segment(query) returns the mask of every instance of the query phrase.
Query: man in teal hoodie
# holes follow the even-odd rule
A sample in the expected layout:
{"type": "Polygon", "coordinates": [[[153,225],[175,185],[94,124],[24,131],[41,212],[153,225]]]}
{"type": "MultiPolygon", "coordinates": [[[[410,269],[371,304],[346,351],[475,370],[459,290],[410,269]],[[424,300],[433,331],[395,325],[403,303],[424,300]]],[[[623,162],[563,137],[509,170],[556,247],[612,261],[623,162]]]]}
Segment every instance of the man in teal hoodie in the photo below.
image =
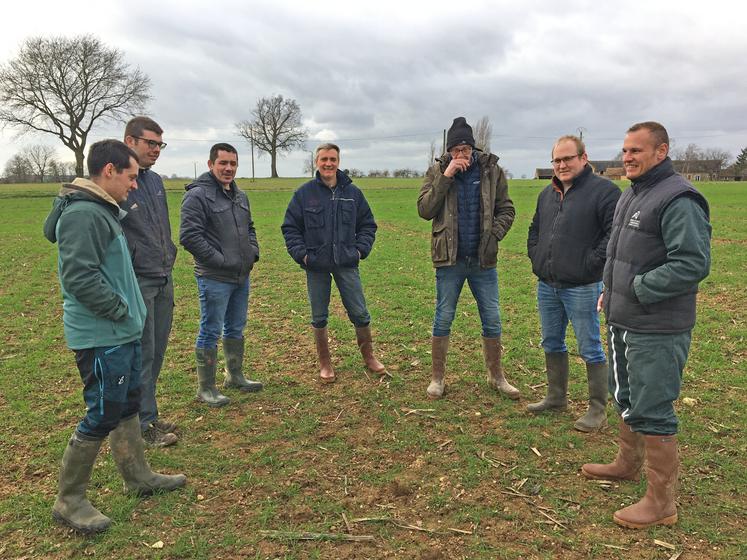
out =
{"type": "Polygon", "coordinates": [[[105,140],[92,144],[87,160],[90,179],[79,178],[63,186],[44,225],[44,235],[59,247],[58,268],[63,300],[63,322],[67,345],[73,350],[84,387],[83,394],[87,412],[75,430],[63,455],[58,494],[53,509],[54,519],[80,532],[89,534],[104,531],[111,521],[90,504],[85,495],[95,460],[104,439],[111,433],[110,444],[113,457],[124,479],[126,490],[145,496],[156,490],[170,490],[183,486],[187,480],[184,475],[163,475],[152,472],[145,459],[138,417],[140,396],[141,354],[141,339],[146,312],[120,222],[124,213],[117,204],[126,200],[129,191],[137,187],[138,162],[136,154],[121,141],[105,140]]]}

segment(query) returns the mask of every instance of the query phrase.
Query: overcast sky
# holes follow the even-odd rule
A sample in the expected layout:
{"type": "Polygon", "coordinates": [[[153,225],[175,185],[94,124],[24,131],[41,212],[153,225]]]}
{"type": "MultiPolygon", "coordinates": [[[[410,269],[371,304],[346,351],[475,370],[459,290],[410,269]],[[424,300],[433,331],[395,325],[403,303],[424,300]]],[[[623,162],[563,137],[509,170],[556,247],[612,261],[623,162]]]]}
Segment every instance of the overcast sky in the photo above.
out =
{"type": "MultiPolygon", "coordinates": [[[[297,2],[211,1],[28,1],[4,3],[0,29],[0,63],[14,57],[21,42],[28,36],[91,33],[124,52],[126,60],[152,78],[151,100],[147,113],[162,125],[167,146],[153,170],[188,176],[205,169],[209,146],[218,141],[232,141],[240,151],[239,176],[251,175],[249,147],[235,132],[235,122],[249,117],[257,98],[279,94],[298,100],[309,136],[308,151],[322,140],[338,141],[342,149],[342,166],[364,170],[409,167],[424,171],[431,140],[441,145],[443,130],[460,114],[472,124],[485,114],[493,125],[492,151],[500,156],[500,163],[517,177],[533,175],[535,167],[548,167],[553,139],[582,129],[590,159],[610,159],[619,151],[626,128],[637,121],[658,120],[666,126],[677,148],[691,143],[728,150],[734,157],[747,143],[747,7],[740,2],[671,0],[610,2],[580,0],[410,2],[406,0],[297,2]]],[[[0,166],[25,144],[42,142],[58,146],[59,157],[72,162],[74,155],[51,136],[20,136],[5,128],[0,135],[0,166]]],[[[279,160],[280,176],[300,176],[307,153],[298,151],[279,160]]],[[[92,140],[122,136],[122,123],[104,123],[95,128],[92,140]]],[[[269,156],[256,159],[256,176],[269,176],[269,156]]]]}

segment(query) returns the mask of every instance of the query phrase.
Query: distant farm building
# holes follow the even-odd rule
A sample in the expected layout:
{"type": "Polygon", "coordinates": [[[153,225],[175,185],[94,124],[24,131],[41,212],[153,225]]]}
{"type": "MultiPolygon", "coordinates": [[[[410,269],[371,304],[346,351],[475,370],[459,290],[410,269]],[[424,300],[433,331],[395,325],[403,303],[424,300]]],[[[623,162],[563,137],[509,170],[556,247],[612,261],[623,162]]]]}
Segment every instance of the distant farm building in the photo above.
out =
{"type": "MultiPolygon", "coordinates": [[[[675,170],[690,181],[743,180],[747,180],[747,172],[735,173],[733,169],[727,170],[721,170],[721,160],[673,160],[675,170]]],[[[596,173],[612,180],[625,179],[625,173],[620,160],[590,160],[589,162],[596,173]]],[[[551,180],[554,170],[545,168],[535,168],[535,179],[551,180]]]]}

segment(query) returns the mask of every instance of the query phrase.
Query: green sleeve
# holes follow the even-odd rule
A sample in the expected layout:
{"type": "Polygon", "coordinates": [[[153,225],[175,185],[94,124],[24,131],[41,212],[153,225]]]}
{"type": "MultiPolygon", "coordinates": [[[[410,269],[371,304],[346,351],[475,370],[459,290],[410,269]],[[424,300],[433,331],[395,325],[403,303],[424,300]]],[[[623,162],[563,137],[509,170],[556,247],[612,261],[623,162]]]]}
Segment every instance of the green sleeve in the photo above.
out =
{"type": "Polygon", "coordinates": [[[642,304],[651,304],[689,292],[708,275],[710,268],[710,248],[711,226],[704,210],[693,198],[685,196],[676,199],[665,209],[661,221],[662,237],[667,250],[667,258],[665,263],[654,269],[635,276],[633,286],[636,296],[642,304]]]}

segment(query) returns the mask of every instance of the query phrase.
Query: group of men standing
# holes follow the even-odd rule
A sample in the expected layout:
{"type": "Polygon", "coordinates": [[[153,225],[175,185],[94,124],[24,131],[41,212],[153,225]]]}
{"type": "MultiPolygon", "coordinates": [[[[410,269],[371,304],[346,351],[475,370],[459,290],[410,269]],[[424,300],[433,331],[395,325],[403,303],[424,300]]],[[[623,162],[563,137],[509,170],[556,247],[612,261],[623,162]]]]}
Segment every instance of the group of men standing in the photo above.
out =
{"type": "MultiPolygon", "coordinates": [[[[623,164],[633,185],[622,194],[612,182],[593,173],[583,142],[575,136],[561,136],[552,147],[553,180],[539,195],[526,246],[538,281],[537,296],[548,385],[546,398],[526,407],[532,413],[566,409],[570,366],[565,338],[568,321],[572,324],[587,374],[590,406],[574,427],[587,433],[607,424],[606,406],[608,390],[620,417],[619,455],[611,465],[584,464],[585,477],[636,480],[647,455],[648,490],[643,500],[614,514],[616,523],[636,528],[676,522],[677,420],[672,403],[677,399],[695,317],[695,293],[710,267],[708,205],[704,198],[672,168],[666,131],[659,123],[645,122],[629,128],[623,148],[623,164]],[[598,312],[604,306],[608,324],[609,367],[602,345],[598,312]]],[[[178,441],[176,425],[158,416],[156,388],[173,320],[174,294],[172,271],[176,256],[163,181],[150,169],[165,146],[160,126],[148,117],[136,117],[126,125],[124,142],[109,139],[92,145],[88,157],[90,180],[80,178],[63,187],[45,224],[45,236],[58,244],[66,339],[80,369],[87,411],[66,448],[53,515],[57,520],[85,533],[104,531],[111,522],[85,499],[96,453],[107,436],[128,490],[141,494],[184,486],[185,476],[152,473],[143,455],[143,445],[168,446],[178,441]]],[[[503,370],[497,265],[499,245],[516,217],[505,174],[496,155],[479,151],[467,120],[458,116],[447,133],[447,152],[428,170],[417,200],[418,215],[432,222],[431,254],[436,276],[436,303],[432,334],[432,368],[427,397],[443,398],[450,331],[465,280],[476,300],[482,325],[482,344],[489,385],[512,400],[520,399],[520,391],[509,383],[503,370]]],[[[219,143],[210,148],[208,171],[187,186],[181,209],[180,243],[193,255],[200,307],[200,323],[195,348],[199,401],[216,408],[230,403],[216,385],[218,343],[222,339],[227,374],[222,387],[259,392],[263,384],[243,376],[244,340],[252,269],[260,254],[248,198],[235,182],[239,154],[231,144],[219,143]]],[[[335,382],[327,329],[332,278],[339,291],[366,368],[383,376],[387,369],[374,355],[370,319],[357,266],[373,248],[377,226],[366,197],[340,169],[340,147],[327,143],[316,148],[316,177],[294,192],[281,227],[289,255],[304,269],[321,382],[335,382]]]]}
{"type": "MultiPolygon", "coordinates": [[[[670,525],[677,522],[676,489],[679,461],[677,442],[678,421],[673,404],[678,396],[695,320],[698,284],[710,271],[710,238],[709,207],[704,197],[674,169],[669,156],[669,135],[661,124],[651,121],[634,124],[626,133],[621,159],[631,186],[623,193],[609,180],[593,173],[583,141],[575,136],[561,136],[554,144],[551,158],[554,174],[550,184],[539,194],[527,241],[527,252],[538,280],[537,295],[548,388],[545,398],[526,407],[531,413],[567,409],[570,368],[565,337],[569,320],[575,333],[581,358],[585,361],[589,396],[588,410],[573,426],[588,433],[605,427],[608,391],[619,416],[619,452],[611,464],[583,464],[581,473],[589,479],[638,480],[646,458],[647,492],[639,502],[615,512],[613,518],[618,525],[637,529],[659,524],[670,525]],[[603,307],[607,317],[609,366],[602,345],[598,313],[603,307]]],[[[477,150],[471,128],[462,117],[456,118],[447,134],[447,153],[429,169],[418,199],[418,213],[432,222],[431,252],[436,274],[436,308],[432,334],[432,378],[426,392],[429,398],[441,398],[445,391],[444,377],[449,335],[459,295],[466,280],[476,300],[482,325],[483,346],[489,384],[510,398],[519,398],[519,392],[507,381],[501,365],[500,322],[496,266],[498,245],[513,223],[514,211],[497,157],[477,150]]]]}

